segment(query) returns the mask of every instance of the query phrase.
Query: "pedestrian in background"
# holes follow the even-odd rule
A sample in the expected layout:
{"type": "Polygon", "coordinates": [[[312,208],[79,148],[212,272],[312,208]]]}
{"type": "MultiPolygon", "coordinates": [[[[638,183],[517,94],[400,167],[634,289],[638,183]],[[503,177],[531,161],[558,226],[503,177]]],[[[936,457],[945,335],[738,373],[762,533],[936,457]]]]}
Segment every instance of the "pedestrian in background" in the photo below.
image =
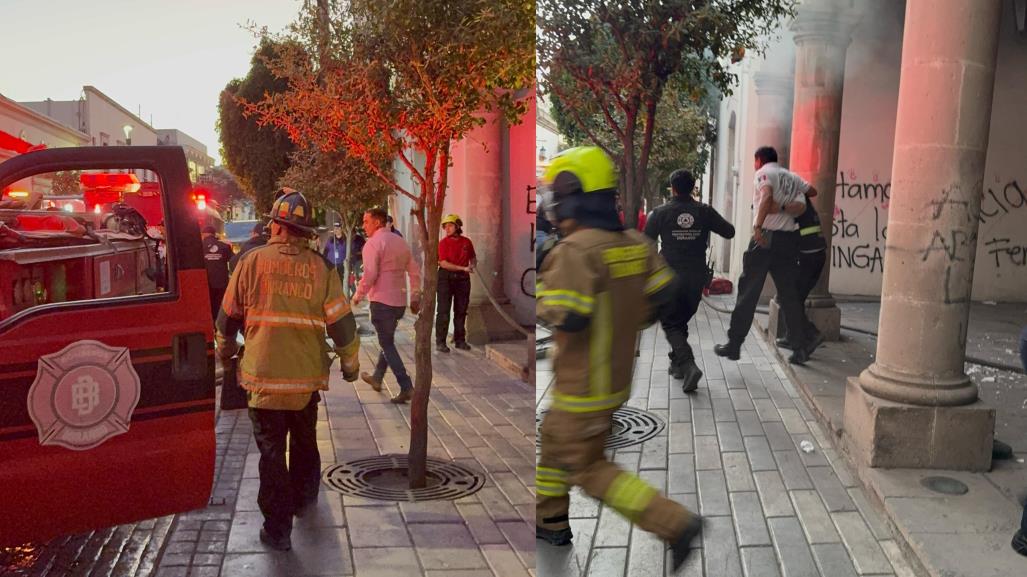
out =
{"type": "Polygon", "coordinates": [[[372,324],[376,330],[381,351],[373,374],[361,373],[361,378],[376,391],[381,391],[383,379],[387,369],[391,369],[400,387],[400,392],[390,401],[399,404],[405,403],[412,398],[413,385],[395,344],[395,333],[399,322],[404,316],[408,301],[407,277],[410,284],[410,309],[415,314],[419,313],[421,284],[420,273],[407,244],[402,238],[386,230],[387,214],[381,208],[373,208],[365,212],[362,225],[369,239],[363,248],[365,270],[352,301],[354,307],[366,297],[370,302],[370,313],[372,324]]]}
{"type": "Polygon", "coordinates": [[[387,226],[390,231],[395,234],[402,238],[403,236],[394,225],[394,220],[392,216],[388,214],[387,219],[387,226]]]}
{"type": "Polygon", "coordinates": [[[254,226],[251,232],[250,238],[242,245],[240,251],[229,260],[229,273],[231,274],[235,269],[241,256],[254,249],[265,245],[267,242],[266,230],[267,226],[264,222],[258,221],[254,226]]]}
{"type": "Polygon", "coordinates": [[[346,238],[344,232],[343,226],[341,222],[334,222],[333,234],[325,244],[323,254],[336,270],[342,280],[344,280],[345,263],[347,256],[346,238]]]}
{"type": "Polygon", "coordinates": [[[234,255],[232,246],[216,238],[216,229],[211,226],[205,226],[202,231],[205,266],[207,273],[212,322],[216,321],[229,279],[229,263],[234,255]]]}
{"type": "Polygon", "coordinates": [[[320,390],[328,390],[330,361],[325,352],[325,334],[332,338],[345,381],[355,382],[359,369],[359,340],[353,315],[337,274],[307,243],[315,232],[311,208],[301,193],[293,191],[280,197],[272,207],[271,237],[266,246],[254,249],[240,259],[236,272],[232,275],[217,322],[216,347],[223,361],[237,355],[236,334],[242,329],[247,349],[238,364],[239,385],[248,392],[249,415],[260,454],[258,504],[264,517],[259,540],[275,550],[288,551],[291,547],[292,520],[317,501],[321,473],[316,428],[320,390]]]}
{"type": "Polygon", "coordinates": [[[438,257],[439,261],[437,298],[438,308],[436,316],[436,351],[449,353],[447,340],[451,309],[452,307],[454,330],[454,347],[463,350],[470,350],[470,346],[466,343],[466,317],[469,303],[471,283],[470,274],[476,264],[476,256],[472,242],[462,234],[462,221],[457,214],[449,214],[442,219],[441,225],[447,235],[438,242],[438,257]]]}
{"type": "Polygon", "coordinates": [[[715,209],[696,200],[693,194],[696,179],[688,170],[675,170],[669,178],[674,195],[671,201],[653,210],[645,227],[645,234],[655,241],[660,241],[660,253],[675,273],[674,295],[660,313],[660,321],[671,350],[670,375],[676,379],[684,379],[683,392],[695,391],[703,373],[695,363],[694,354],[688,343],[688,324],[696,312],[701,301],[703,288],[708,284],[706,254],[711,231],[727,239],[734,238],[735,230],[715,209]]]}

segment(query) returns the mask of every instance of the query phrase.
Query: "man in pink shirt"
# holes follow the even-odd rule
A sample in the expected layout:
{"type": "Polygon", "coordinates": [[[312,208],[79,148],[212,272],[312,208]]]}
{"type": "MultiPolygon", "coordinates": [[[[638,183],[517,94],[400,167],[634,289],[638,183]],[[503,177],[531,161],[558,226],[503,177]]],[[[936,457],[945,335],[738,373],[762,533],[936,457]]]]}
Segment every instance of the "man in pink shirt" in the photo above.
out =
{"type": "Polygon", "coordinates": [[[373,375],[363,372],[360,377],[376,391],[380,391],[386,369],[391,368],[400,387],[400,392],[390,401],[399,404],[411,400],[413,387],[395,344],[395,332],[399,321],[404,315],[407,304],[407,274],[410,282],[410,309],[416,315],[420,308],[420,272],[408,246],[403,238],[390,232],[386,227],[387,213],[379,208],[371,208],[363,216],[363,228],[368,239],[363,248],[363,275],[352,301],[354,307],[366,297],[370,302],[371,321],[377,333],[381,352],[373,375]]]}

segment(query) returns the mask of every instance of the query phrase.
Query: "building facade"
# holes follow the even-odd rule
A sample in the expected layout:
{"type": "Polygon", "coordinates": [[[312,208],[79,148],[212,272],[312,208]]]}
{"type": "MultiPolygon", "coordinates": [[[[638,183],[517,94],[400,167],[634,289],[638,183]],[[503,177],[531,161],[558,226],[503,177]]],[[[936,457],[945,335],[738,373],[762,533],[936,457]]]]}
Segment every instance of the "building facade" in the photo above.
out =
{"type": "MultiPolygon", "coordinates": [[[[830,292],[843,295],[880,296],[891,202],[893,158],[907,2],[868,0],[846,8],[846,23],[830,19],[808,25],[822,30],[835,25],[849,29],[833,31],[852,40],[837,42],[843,46],[839,80],[840,118],[833,187],[830,292]]],[[[1027,117],[1019,111],[1027,95],[1027,36],[1022,32],[1012,2],[1001,2],[1001,15],[990,123],[973,277],[973,300],[1027,302],[1027,229],[1018,225],[1027,214],[1027,168],[1018,142],[1027,129],[1027,117]]],[[[732,218],[738,229],[748,231],[752,223],[753,152],[759,145],[776,145],[786,167],[792,166],[791,144],[796,92],[796,26],[783,22],[778,39],[772,43],[765,58],[747,58],[737,65],[739,84],[733,95],[723,100],[720,111],[717,162],[712,168],[714,207],[732,218]]],[[[716,267],[736,279],[741,271],[741,257],[748,239],[740,237],[732,241],[715,240],[716,267]]],[[[800,4],[800,20],[804,9],[817,2],[800,4]]]]}

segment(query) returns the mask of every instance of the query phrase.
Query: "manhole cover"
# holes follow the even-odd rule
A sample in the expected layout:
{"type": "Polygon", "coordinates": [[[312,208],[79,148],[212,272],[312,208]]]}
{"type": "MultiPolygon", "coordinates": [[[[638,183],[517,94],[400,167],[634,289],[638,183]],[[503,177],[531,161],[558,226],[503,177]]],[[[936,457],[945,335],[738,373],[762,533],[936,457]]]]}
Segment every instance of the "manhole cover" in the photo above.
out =
{"type": "Polygon", "coordinates": [[[964,483],[952,478],[941,476],[933,476],[925,478],[920,481],[921,485],[933,491],[944,494],[953,495],[962,495],[968,492],[968,487],[964,483]]]}
{"type": "Polygon", "coordinates": [[[323,471],[322,480],[328,487],[345,495],[388,501],[400,501],[411,502],[433,500],[453,500],[474,494],[484,486],[485,480],[483,475],[461,464],[427,457],[427,487],[419,489],[409,489],[407,478],[408,459],[406,455],[382,455],[334,465],[323,471]]]}
{"type": "MultiPolygon", "coordinates": [[[[655,437],[664,429],[665,425],[664,421],[655,415],[636,408],[624,406],[615,411],[612,421],[611,432],[605,444],[605,449],[616,449],[642,443],[655,437]]],[[[536,444],[540,446],[541,438],[540,433],[542,422],[547,410],[536,413],[536,444]]]]}

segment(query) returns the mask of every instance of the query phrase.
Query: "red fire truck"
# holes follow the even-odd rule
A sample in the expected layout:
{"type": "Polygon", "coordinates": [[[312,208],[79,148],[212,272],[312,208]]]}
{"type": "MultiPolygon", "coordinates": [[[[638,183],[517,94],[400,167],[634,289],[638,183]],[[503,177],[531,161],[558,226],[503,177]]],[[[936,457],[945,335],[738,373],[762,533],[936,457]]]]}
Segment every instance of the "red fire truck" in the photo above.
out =
{"type": "Polygon", "coordinates": [[[213,339],[199,220],[182,148],[161,146],[64,148],[28,152],[0,164],[0,192],[24,192],[24,183],[66,171],[82,172],[83,201],[36,211],[26,202],[35,194],[8,194],[0,199],[0,542],[1,547],[203,507],[208,500],[213,482],[215,448],[213,339]],[[126,170],[148,170],[159,176],[148,195],[138,194],[143,188],[126,170]]]}

